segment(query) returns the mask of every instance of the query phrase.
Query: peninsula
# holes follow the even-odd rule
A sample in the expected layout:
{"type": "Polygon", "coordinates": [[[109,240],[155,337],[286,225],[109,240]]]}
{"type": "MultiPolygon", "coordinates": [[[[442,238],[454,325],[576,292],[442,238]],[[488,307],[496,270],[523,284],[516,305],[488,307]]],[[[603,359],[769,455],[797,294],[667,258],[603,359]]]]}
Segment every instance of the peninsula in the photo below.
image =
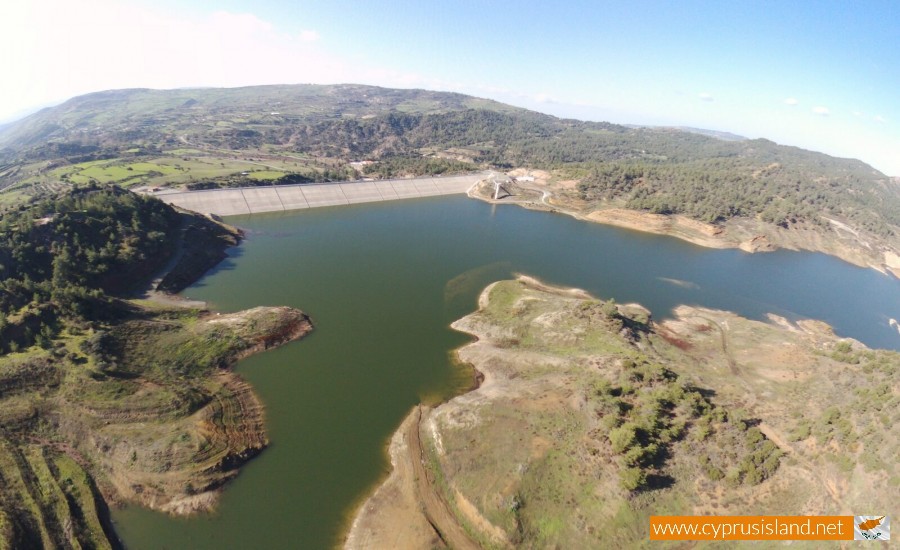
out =
{"type": "Polygon", "coordinates": [[[770,222],[760,217],[735,217],[713,223],[682,214],[666,213],[630,208],[621,200],[590,200],[586,198],[583,182],[567,179],[564,173],[520,168],[504,174],[495,174],[469,189],[468,196],[496,204],[515,204],[529,209],[547,210],[572,216],[583,221],[610,225],[632,230],[675,237],[708,248],[737,248],[749,253],[768,252],[780,249],[813,251],[831,255],[858,266],[870,268],[900,278],[900,255],[892,239],[885,239],[865,230],[861,230],[823,214],[818,216],[822,223],[811,223],[807,220],[795,220],[792,224],[770,222]]]}
{"type": "Polygon", "coordinates": [[[4,215],[0,223],[0,287],[0,480],[0,548],[107,548],[120,546],[109,520],[108,505],[134,503],[181,516],[213,508],[223,485],[237,474],[241,465],[268,446],[263,406],[249,385],[228,368],[240,358],[300,338],[313,329],[309,318],[299,310],[283,307],[261,307],[226,315],[183,305],[165,291],[180,291],[225,257],[224,251],[241,237],[236,229],[115,187],[83,187],[4,215]],[[154,282],[150,301],[126,298],[152,278],[154,282]]]}
{"type": "Polygon", "coordinates": [[[656,324],[642,307],[599,300],[579,290],[550,287],[528,277],[492,284],[480,295],[479,310],[452,325],[477,339],[457,352],[484,377],[479,388],[434,408],[416,407],[396,432],[389,444],[393,473],[359,510],[346,542],[347,548],[626,547],[648,538],[648,515],[849,514],[861,507],[887,508],[900,497],[895,457],[898,432],[892,413],[897,410],[897,383],[892,373],[900,358],[896,352],[867,349],[858,342],[836,337],[827,325],[816,321],[791,322],[772,315],[768,322],[749,321],[732,313],[684,306],[676,310],[674,319],[656,324]]]}
{"type": "MultiPolygon", "coordinates": [[[[819,251],[896,276],[900,271],[900,184],[863,163],[776,144],[674,129],[567,120],[460,94],[347,85],[298,85],[232,89],[116,90],[84,95],[0,128],[0,478],[0,546],[115,547],[106,505],[131,502],[177,515],[212,509],[223,485],[268,444],[261,401],[229,367],[242,357],[301,337],[313,328],[309,317],[294,308],[270,307],[220,315],[174,297],[224,258],[243,235],[213,215],[248,214],[463,192],[479,199],[565,213],[583,220],[675,236],[704,246],[758,252],[780,248],[819,251]]],[[[522,278],[494,284],[483,293],[479,310],[453,326],[479,339],[458,352],[483,377],[480,387],[439,406],[412,410],[389,444],[395,472],[360,510],[347,539],[348,546],[536,546],[587,547],[644,540],[648,513],[851,513],[857,508],[886,507],[898,498],[896,431],[897,386],[890,374],[899,357],[834,335],[822,323],[773,317],[765,324],[722,311],[681,307],[673,320],[656,323],[640,305],[622,305],[522,278]]],[[[479,289],[508,259],[476,255],[451,273],[446,297],[476,278],[479,289]]],[[[659,280],[691,286],[668,273],[659,273],[659,280]]],[[[368,247],[353,235],[340,241],[368,247]]],[[[458,230],[457,218],[439,220],[458,230]]]]}

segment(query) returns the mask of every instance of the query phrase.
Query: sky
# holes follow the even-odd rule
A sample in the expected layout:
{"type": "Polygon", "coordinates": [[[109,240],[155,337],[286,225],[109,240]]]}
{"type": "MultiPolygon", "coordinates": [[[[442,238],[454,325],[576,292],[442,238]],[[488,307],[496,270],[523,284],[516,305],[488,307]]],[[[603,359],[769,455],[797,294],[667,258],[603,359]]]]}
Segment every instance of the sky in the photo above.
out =
{"type": "Polygon", "coordinates": [[[862,160],[889,175],[900,176],[900,3],[896,1],[650,1],[638,0],[569,2],[486,0],[422,1],[186,0],[30,0],[1,2],[0,9],[0,121],[8,121],[28,111],[92,91],[133,87],[164,88],[296,83],[357,83],[459,92],[489,98],[559,116],[631,124],[689,126],[730,132],[862,160]]]}

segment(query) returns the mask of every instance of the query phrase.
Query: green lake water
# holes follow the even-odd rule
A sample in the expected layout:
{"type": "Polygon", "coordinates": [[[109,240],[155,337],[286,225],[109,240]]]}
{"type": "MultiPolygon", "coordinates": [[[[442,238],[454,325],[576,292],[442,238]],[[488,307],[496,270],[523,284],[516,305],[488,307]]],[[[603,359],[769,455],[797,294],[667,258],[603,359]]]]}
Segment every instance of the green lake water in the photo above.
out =
{"type": "Polygon", "coordinates": [[[759,320],[769,311],[791,318],[814,318],[826,321],[842,336],[854,337],[874,347],[900,348],[900,334],[888,325],[889,318],[900,318],[900,281],[820,254],[785,252],[752,255],[734,250],[710,250],[673,239],[580,222],[569,217],[508,206],[496,207],[463,197],[445,197],[230,218],[229,222],[245,228],[248,237],[222,264],[183,294],[226,312],[262,305],[291,305],[310,313],[317,329],[305,339],[242,361],[236,369],[251,382],[266,406],[271,446],[247,465],[225,492],[216,513],[188,519],[173,518],[133,506],[112,512],[116,529],[128,549],[328,548],[338,544],[350,514],[389,469],[384,447],[404,415],[418,402],[439,400],[464,390],[473,382],[468,371],[453,364],[453,350],[469,340],[449,328],[450,322],[474,310],[478,293],[490,282],[524,272],[555,284],[583,288],[603,298],[642,303],[660,319],[681,303],[731,310],[759,320]]]}

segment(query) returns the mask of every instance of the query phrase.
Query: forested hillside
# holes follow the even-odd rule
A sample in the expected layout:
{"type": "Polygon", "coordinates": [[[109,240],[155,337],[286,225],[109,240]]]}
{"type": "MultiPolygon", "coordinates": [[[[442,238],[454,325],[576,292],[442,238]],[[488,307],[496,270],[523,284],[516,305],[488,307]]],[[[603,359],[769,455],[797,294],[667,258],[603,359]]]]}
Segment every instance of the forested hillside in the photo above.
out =
{"type": "MultiPolygon", "coordinates": [[[[187,235],[204,249],[184,255],[192,257],[179,263],[171,270],[183,278],[185,270],[195,272],[194,278],[220,260],[216,253],[236,241],[223,227],[199,216],[181,214],[157,199],[141,196],[113,186],[86,186],[3,213],[0,217],[0,355],[36,344],[47,347],[67,325],[86,325],[120,316],[128,306],[114,298],[146,284],[151,276],[165,266],[176,251],[180,239],[187,235]]],[[[173,285],[174,291],[184,287],[173,285]]]]}
{"type": "Polygon", "coordinates": [[[110,314],[111,303],[106,295],[133,288],[166,263],[173,252],[179,226],[179,215],[171,208],[157,200],[138,196],[114,187],[76,189],[59,197],[40,201],[29,207],[6,213],[0,219],[0,336],[2,343],[0,353],[17,350],[35,343],[47,346],[63,324],[62,318],[77,320],[104,318],[110,314]]]}

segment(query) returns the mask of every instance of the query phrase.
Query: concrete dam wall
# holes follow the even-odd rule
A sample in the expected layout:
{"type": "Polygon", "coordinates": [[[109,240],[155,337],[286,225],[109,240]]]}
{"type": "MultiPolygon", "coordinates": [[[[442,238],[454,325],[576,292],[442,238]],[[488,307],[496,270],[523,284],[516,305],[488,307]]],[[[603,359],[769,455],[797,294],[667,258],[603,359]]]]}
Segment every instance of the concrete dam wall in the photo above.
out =
{"type": "Polygon", "coordinates": [[[490,172],[480,172],[461,176],[431,177],[426,178],[319,184],[308,184],[176,192],[160,192],[152,194],[167,203],[204,214],[213,214],[225,216],[311,208],[464,193],[477,182],[488,177],[490,172]]]}

